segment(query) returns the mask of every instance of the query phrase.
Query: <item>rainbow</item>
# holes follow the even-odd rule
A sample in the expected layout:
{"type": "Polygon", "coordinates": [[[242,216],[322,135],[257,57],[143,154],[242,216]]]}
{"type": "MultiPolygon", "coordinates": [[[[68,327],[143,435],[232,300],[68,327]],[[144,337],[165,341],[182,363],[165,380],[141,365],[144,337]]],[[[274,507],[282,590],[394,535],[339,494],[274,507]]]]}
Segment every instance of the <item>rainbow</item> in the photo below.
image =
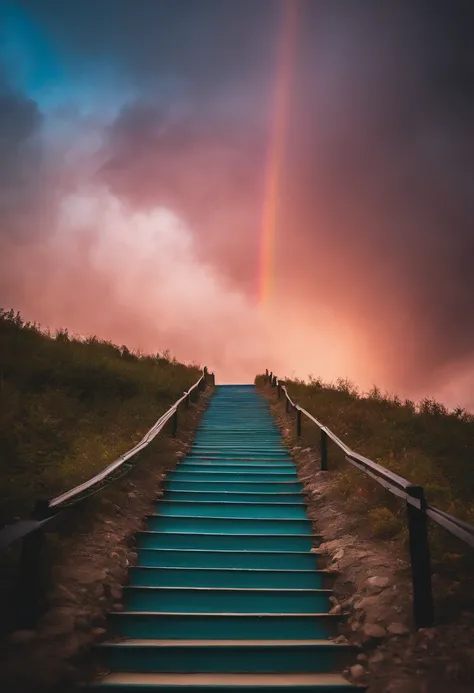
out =
{"type": "Polygon", "coordinates": [[[290,85],[297,25],[298,7],[298,0],[282,0],[283,9],[281,38],[278,48],[278,63],[275,92],[274,116],[271,131],[268,162],[265,178],[265,186],[260,250],[258,298],[261,306],[267,305],[273,290],[275,245],[279,206],[280,187],[284,150],[290,91],[290,85]]]}

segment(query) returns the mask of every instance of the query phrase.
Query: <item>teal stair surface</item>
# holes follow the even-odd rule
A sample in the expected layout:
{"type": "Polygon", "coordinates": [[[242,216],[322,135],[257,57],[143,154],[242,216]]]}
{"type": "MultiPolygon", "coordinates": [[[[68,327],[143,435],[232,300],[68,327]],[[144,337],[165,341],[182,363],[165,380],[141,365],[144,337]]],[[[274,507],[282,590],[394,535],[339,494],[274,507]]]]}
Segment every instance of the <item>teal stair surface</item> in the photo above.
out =
{"type": "Polygon", "coordinates": [[[218,386],[200,423],[192,449],[166,480],[163,499],[158,500],[147,519],[147,529],[137,534],[138,564],[130,569],[128,585],[124,587],[123,610],[109,614],[110,640],[94,648],[99,661],[109,672],[86,687],[90,691],[126,693],[161,692],[260,693],[264,691],[338,693],[359,690],[339,673],[355,659],[355,648],[329,639],[337,633],[339,617],[329,613],[334,574],[325,569],[317,549],[321,538],[312,531],[295,465],[282,442],[267,405],[253,386],[218,386]]]}

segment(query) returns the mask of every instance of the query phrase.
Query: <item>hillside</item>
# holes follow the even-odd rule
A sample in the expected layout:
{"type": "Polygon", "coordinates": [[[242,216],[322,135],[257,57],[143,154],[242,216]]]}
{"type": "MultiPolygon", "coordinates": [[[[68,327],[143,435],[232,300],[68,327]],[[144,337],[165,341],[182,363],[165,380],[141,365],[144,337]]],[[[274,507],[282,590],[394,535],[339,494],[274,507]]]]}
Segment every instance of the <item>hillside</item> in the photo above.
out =
{"type": "MultiPolygon", "coordinates": [[[[319,379],[312,379],[306,383],[300,380],[286,380],[289,395],[300,405],[321,421],[354,450],[415,483],[424,486],[429,503],[470,523],[474,523],[474,416],[461,409],[449,411],[441,403],[426,399],[417,404],[408,400],[402,401],[395,396],[384,395],[375,387],[365,395],[345,379],[329,384],[319,379]]],[[[335,489],[345,500],[347,511],[353,515],[359,527],[367,529],[373,536],[389,540],[406,539],[405,506],[369,477],[345,461],[343,454],[333,443],[329,442],[329,469],[336,470],[335,489]]],[[[443,561],[460,558],[466,551],[466,547],[431,523],[433,555],[443,561]]],[[[303,433],[301,441],[293,440],[294,444],[319,450],[319,428],[303,418],[303,433]]],[[[263,375],[256,378],[256,385],[263,388],[263,375]]],[[[275,406],[280,412],[284,411],[283,399],[275,406]]],[[[267,396],[271,388],[266,388],[267,396]]]]}
{"type": "Polygon", "coordinates": [[[24,322],[17,312],[0,310],[0,526],[14,519],[26,517],[37,498],[51,497],[68,489],[99,471],[138,441],[156,420],[200,375],[200,368],[179,363],[167,354],[141,355],[94,336],[84,340],[70,336],[65,329],[53,335],[47,334],[36,325],[24,322]]]}

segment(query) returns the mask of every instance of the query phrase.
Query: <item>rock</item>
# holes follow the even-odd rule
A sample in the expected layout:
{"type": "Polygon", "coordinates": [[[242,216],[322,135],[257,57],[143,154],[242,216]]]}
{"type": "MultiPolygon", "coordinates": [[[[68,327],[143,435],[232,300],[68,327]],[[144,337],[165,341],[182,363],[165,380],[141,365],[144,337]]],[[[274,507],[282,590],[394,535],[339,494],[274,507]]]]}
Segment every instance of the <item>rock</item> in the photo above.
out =
{"type": "Polygon", "coordinates": [[[131,551],[128,555],[128,560],[130,564],[135,565],[138,560],[138,554],[135,552],[131,551]]]}
{"type": "Polygon", "coordinates": [[[342,608],[345,609],[349,609],[353,604],[353,598],[348,598],[341,603],[342,608]]]}
{"type": "Polygon", "coordinates": [[[385,657],[382,651],[378,650],[373,655],[370,659],[369,661],[371,665],[374,664],[380,663],[380,662],[384,661],[385,657]]]}
{"type": "Polygon", "coordinates": [[[338,599],[334,596],[330,596],[328,601],[334,605],[338,603],[338,599]]]}
{"type": "Polygon", "coordinates": [[[315,547],[313,546],[310,550],[311,553],[320,553],[320,547],[315,547]]]}
{"type": "Polygon", "coordinates": [[[357,661],[361,663],[366,663],[368,660],[367,656],[363,653],[361,653],[357,655],[357,661]]]}
{"type": "Polygon", "coordinates": [[[341,560],[344,556],[344,552],[341,548],[333,557],[333,561],[337,561],[341,560]]]}
{"type": "Polygon", "coordinates": [[[364,677],[366,672],[364,667],[360,664],[356,664],[356,665],[351,666],[349,671],[351,676],[354,680],[359,680],[364,677]]]}
{"type": "Polygon", "coordinates": [[[114,603],[112,606],[112,610],[116,612],[119,612],[124,611],[124,607],[123,604],[119,603],[114,603]]]}
{"type": "Polygon", "coordinates": [[[106,628],[96,627],[91,630],[91,634],[94,638],[95,639],[103,639],[106,634],[106,628]]]}
{"type": "Polygon", "coordinates": [[[370,639],[380,639],[384,638],[387,634],[386,630],[382,626],[375,624],[366,624],[363,630],[363,634],[365,638],[370,639]]]}
{"type": "Polygon", "coordinates": [[[347,638],[343,635],[338,635],[334,640],[335,643],[340,644],[348,644],[349,642],[347,638]]]}
{"type": "Polygon", "coordinates": [[[90,622],[93,627],[101,627],[106,621],[106,617],[104,611],[101,609],[97,608],[92,611],[90,618],[90,622]]]}
{"type": "Polygon", "coordinates": [[[117,585],[110,587],[110,594],[113,600],[117,602],[121,600],[122,598],[123,591],[121,586],[117,585]]]}
{"type": "Polygon", "coordinates": [[[376,576],[368,578],[367,583],[371,591],[379,591],[386,588],[390,585],[390,581],[388,577],[376,576]]]}
{"type": "Polygon", "coordinates": [[[403,624],[398,622],[395,622],[390,624],[387,628],[388,633],[392,635],[396,635],[399,636],[408,634],[410,632],[408,627],[403,624]]]}
{"type": "Polygon", "coordinates": [[[31,642],[35,639],[37,634],[34,630],[29,630],[23,629],[25,630],[17,630],[10,634],[8,640],[11,644],[20,645],[26,644],[31,642]]]}
{"type": "Polygon", "coordinates": [[[337,615],[341,614],[342,610],[342,608],[340,604],[336,604],[330,609],[329,614],[333,615],[337,615]]]}

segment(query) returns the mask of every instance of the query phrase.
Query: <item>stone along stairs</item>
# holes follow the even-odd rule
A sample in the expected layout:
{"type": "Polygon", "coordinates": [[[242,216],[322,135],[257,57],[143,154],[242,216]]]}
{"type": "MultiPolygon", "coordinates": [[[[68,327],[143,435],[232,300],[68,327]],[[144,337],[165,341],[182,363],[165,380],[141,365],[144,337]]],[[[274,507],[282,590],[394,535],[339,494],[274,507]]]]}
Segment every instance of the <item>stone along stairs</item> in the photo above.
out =
{"type": "Polygon", "coordinates": [[[118,692],[159,691],[256,692],[267,691],[338,693],[357,690],[339,674],[351,653],[351,647],[330,641],[327,637],[336,632],[338,616],[329,615],[331,574],[318,568],[319,555],[309,550],[319,544],[305,510],[304,499],[294,464],[283,445],[267,405],[252,386],[219,386],[202,419],[191,451],[168,477],[163,500],[157,501],[155,513],[148,517],[147,530],[138,535],[138,565],[130,569],[130,582],[124,589],[124,611],[110,614],[110,629],[123,638],[98,645],[99,657],[111,672],[89,686],[88,690],[118,692]]]}

